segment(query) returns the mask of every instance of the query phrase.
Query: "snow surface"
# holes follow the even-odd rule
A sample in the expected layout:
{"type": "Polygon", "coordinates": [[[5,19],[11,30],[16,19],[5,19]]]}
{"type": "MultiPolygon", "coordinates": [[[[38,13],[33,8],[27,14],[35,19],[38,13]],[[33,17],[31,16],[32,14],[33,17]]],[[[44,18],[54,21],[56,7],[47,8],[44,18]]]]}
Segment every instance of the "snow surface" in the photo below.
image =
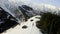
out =
{"type": "Polygon", "coordinates": [[[37,15],[37,16],[32,17],[29,19],[27,20],[29,21],[23,22],[19,25],[15,26],[17,27],[11,28],[5,32],[1,33],[4,34],[43,34],[39,31],[41,30],[37,28],[36,25],[36,21],[39,21],[41,19],[37,19],[41,17],[42,16],[37,15]],[[25,28],[21,28],[25,25],[28,27],[24,29],[25,28]],[[34,19],[33,20],[33,21],[30,20],[34,19]],[[35,17],[39,17],[37,18],[35,17]]]}

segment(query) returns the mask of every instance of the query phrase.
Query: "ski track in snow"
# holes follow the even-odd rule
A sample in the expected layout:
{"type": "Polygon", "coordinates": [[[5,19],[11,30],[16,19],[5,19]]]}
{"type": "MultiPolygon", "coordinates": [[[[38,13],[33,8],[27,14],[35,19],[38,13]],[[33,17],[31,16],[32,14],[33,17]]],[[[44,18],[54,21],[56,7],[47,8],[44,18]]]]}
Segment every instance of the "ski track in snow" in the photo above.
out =
{"type": "Polygon", "coordinates": [[[33,17],[32,17],[29,19],[27,20],[29,21],[23,22],[19,25],[15,26],[17,27],[11,28],[5,32],[1,33],[4,34],[43,34],[39,31],[41,30],[37,28],[36,25],[36,21],[39,21],[41,19],[37,19],[40,17],[42,17],[38,15],[33,17]],[[25,25],[28,27],[24,29],[25,28],[21,28],[25,25]],[[33,20],[33,21],[30,20],[34,19],[33,20]],[[36,18],[37,16],[38,18],[36,18]]]}

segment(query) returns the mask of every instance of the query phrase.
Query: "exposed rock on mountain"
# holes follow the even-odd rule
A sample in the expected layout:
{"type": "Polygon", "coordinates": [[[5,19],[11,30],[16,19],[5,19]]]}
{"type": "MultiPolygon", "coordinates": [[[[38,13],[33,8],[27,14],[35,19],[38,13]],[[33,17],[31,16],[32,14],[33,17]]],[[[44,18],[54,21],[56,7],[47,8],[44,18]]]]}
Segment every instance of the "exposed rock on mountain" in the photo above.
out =
{"type": "Polygon", "coordinates": [[[17,21],[18,20],[14,18],[16,17],[14,17],[3,9],[3,8],[0,7],[0,33],[1,33],[12,27],[13,27],[18,24],[17,21]]]}

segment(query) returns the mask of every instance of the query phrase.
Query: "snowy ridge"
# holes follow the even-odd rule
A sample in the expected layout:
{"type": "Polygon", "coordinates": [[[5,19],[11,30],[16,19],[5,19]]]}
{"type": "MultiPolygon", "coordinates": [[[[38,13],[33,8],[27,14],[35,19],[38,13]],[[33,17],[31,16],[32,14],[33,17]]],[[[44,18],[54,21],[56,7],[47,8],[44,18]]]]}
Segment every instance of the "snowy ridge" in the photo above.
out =
{"type": "MultiPolygon", "coordinates": [[[[24,15],[26,14],[28,16],[30,17],[30,16],[35,16],[35,15],[38,15],[49,12],[53,14],[56,14],[60,16],[59,14],[60,14],[60,11],[58,7],[49,4],[34,4],[32,3],[30,5],[29,4],[25,5],[25,7],[27,6],[28,7],[32,8],[32,10],[29,10],[28,11],[24,9],[27,9],[27,8],[22,8],[23,9],[23,12],[25,12],[23,13],[24,15]],[[25,13],[25,14],[24,13],[25,13]]],[[[22,5],[21,7],[24,6],[22,5]]],[[[21,9],[20,10],[21,10],[21,9]]],[[[22,12],[22,11],[21,11],[22,12]]]]}
{"type": "Polygon", "coordinates": [[[48,4],[44,4],[43,2],[42,4],[30,3],[32,4],[28,6],[33,7],[34,10],[37,10],[37,12],[42,11],[42,12],[46,12],[57,13],[57,15],[59,11],[60,11],[58,7],[48,4]]]}

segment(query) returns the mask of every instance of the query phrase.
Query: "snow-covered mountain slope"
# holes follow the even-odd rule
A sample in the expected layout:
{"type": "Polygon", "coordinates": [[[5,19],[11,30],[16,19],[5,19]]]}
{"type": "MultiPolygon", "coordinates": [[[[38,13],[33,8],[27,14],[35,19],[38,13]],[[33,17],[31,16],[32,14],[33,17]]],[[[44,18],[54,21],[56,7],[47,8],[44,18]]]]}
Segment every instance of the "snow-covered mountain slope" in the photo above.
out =
{"type": "Polygon", "coordinates": [[[7,12],[17,19],[19,21],[20,20],[20,23],[21,21],[21,19],[20,18],[22,17],[18,18],[20,17],[18,16],[22,15],[21,14],[18,9],[16,5],[14,5],[16,4],[7,0],[0,0],[0,7],[1,7],[7,12]]]}
{"type": "Polygon", "coordinates": [[[44,13],[50,12],[50,13],[59,15],[60,11],[60,9],[58,7],[48,4],[33,4],[33,3],[29,5],[24,5],[18,6],[19,10],[23,13],[25,17],[31,17],[37,15],[42,15],[44,13]]]}
{"type": "Polygon", "coordinates": [[[40,31],[41,30],[37,28],[36,25],[36,21],[37,21],[41,20],[37,18],[39,18],[42,17],[38,15],[33,17],[32,17],[29,19],[27,20],[29,21],[23,22],[21,24],[9,29],[9,30],[6,31],[1,34],[44,34],[40,31]]]}
{"type": "MultiPolygon", "coordinates": [[[[21,1],[21,0],[16,0],[15,2],[14,0],[12,1],[12,0],[0,0],[0,6],[7,12],[10,13],[12,16],[15,17],[18,21],[20,20],[21,21],[21,19],[23,19],[25,17],[22,15],[22,17],[20,17],[22,11],[19,8],[20,5],[22,7],[24,5],[31,7],[33,10],[26,10],[24,11],[26,15],[28,15],[30,18],[32,16],[41,14],[43,12],[43,13],[46,13],[46,12],[51,12],[51,13],[59,14],[60,12],[59,8],[56,7],[57,7],[49,4],[37,4],[37,3],[31,3],[31,2],[29,2],[27,3],[27,2],[25,3],[25,0],[24,1],[21,1]],[[26,11],[26,12],[25,12],[26,11]],[[28,13],[27,13],[28,12],[28,13]]],[[[25,8],[26,9],[26,8],[25,8]]]]}
{"type": "Polygon", "coordinates": [[[46,12],[44,13],[49,12],[58,14],[59,10],[60,12],[59,8],[58,8],[55,6],[48,4],[30,4],[32,5],[27,5],[31,7],[32,7],[34,11],[30,11],[33,12],[34,12],[33,15],[35,12],[36,15],[41,13],[42,12],[46,12]]]}

